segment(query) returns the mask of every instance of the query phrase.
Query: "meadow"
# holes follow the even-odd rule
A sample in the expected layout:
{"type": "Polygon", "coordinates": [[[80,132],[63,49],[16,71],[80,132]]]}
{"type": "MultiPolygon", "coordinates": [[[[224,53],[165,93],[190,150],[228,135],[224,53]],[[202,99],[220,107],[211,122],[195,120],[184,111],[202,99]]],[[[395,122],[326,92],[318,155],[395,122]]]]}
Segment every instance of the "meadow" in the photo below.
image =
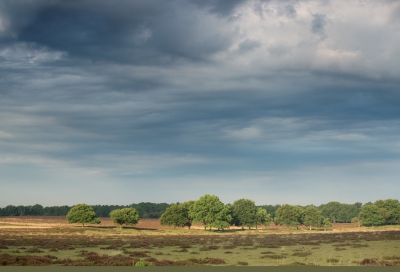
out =
{"type": "Polygon", "coordinates": [[[334,224],[330,230],[316,229],[310,231],[305,228],[296,229],[276,226],[249,230],[238,228],[222,231],[208,231],[199,226],[193,226],[191,230],[186,229],[161,226],[156,219],[142,219],[135,227],[125,227],[121,230],[113,225],[109,218],[101,218],[102,224],[82,227],[76,224],[68,224],[65,217],[0,217],[0,265],[5,266],[39,265],[68,266],[111,266],[115,265],[130,266],[138,262],[145,263],[156,266],[202,266],[206,265],[229,266],[375,266],[400,266],[400,226],[358,228],[352,224],[334,224]]]}

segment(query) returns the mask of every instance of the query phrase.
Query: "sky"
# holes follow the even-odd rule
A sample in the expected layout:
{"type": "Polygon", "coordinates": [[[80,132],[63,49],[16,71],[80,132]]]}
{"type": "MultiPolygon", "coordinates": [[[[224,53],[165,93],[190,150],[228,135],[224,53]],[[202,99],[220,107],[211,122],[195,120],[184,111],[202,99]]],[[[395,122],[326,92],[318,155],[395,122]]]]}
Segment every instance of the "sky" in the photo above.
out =
{"type": "Polygon", "coordinates": [[[0,0],[0,206],[40,204],[44,206],[73,205],[80,203],[110,205],[126,205],[139,202],[172,203],[198,199],[205,194],[216,194],[223,203],[230,203],[241,198],[251,199],[258,205],[271,204],[318,205],[332,201],[344,203],[366,202],[389,198],[400,199],[400,2],[393,0],[324,1],[300,0],[30,0],[0,0]]]}

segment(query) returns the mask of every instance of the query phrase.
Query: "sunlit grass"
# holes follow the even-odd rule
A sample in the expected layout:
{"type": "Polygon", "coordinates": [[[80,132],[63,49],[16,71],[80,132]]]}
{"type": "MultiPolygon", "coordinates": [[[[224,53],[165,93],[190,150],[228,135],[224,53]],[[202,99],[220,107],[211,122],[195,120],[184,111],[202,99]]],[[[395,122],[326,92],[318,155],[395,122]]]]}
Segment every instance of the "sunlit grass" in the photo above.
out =
{"type": "Polygon", "coordinates": [[[230,230],[223,231],[181,228],[171,229],[141,229],[133,227],[116,228],[111,226],[106,227],[88,226],[71,226],[73,227],[33,228],[3,228],[0,234],[0,256],[7,254],[14,256],[31,256],[51,258],[54,263],[58,260],[70,259],[72,264],[76,262],[87,265],[106,265],[105,261],[109,262],[121,260],[125,263],[141,260],[159,265],[175,264],[180,265],[232,265],[265,266],[305,265],[332,266],[358,266],[361,262],[379,265],[400,265],[400,231],[387,231],[387,229],[399,229],[399,226],[360,228],[359,232],[345,232],[297,229],[291,228],[286,229],[230,230]],[[104,263],[95,263],[92,259],[97,260],[104,263]]]}

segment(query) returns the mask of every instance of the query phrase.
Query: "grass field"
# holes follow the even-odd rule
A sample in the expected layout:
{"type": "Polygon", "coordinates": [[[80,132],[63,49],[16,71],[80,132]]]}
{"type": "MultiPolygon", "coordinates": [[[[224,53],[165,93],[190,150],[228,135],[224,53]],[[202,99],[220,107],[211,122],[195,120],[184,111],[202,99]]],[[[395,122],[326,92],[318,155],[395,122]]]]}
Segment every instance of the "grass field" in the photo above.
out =
{"type": "Polygon", "coordinates": [[[116,228],[108,218],[101,218],[101,225],[91,225],[83,227],[67,224],[65,217],[0,217],[0,265],[97,265],[132,265],[139,261],[158,266],[210,265],[275,266],[297,266],[301,265],[316,266],[358,266],[363,265],[400,266],[400,226],[368,228],[357,228],[351,224],[335,224],[329,231],[317,230],[310,231],[304,228],[299,230],[273,226],[264,229],[250,230],[233,229],[224,231],[204,231],[201,226],[194,226],[192,230],[160,226],[157,220],[148,219],[142,220],[137,226],[122,229],[116,228]]]}

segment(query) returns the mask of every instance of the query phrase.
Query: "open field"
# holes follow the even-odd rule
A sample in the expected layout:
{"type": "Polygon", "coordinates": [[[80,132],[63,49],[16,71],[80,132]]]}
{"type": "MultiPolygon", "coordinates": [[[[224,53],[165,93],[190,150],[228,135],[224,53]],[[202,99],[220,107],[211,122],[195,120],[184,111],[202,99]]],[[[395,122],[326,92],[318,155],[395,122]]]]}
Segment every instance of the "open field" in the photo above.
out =
{"type": "Polygon", "coordinates": [[[321,230],[291,229],[273,226],[264,229],[250,230],[233,229],[225,231],[204,231],[201,226],[196,226],[191,230],[160,226],[157,219],[145,219],[135,226],[122,229],[116,228],[108,218],[101,218],[102,224],[81,227],[76,224],[69,225],[64,217],[0,217],[0,265],[131,265],[140,260],[157,266],[176,265],[226,265],[273,266],[298,265],[347,266],[372,265],[400,266],[400,227],[358,228],[351,224],[334,224],[333,229],[326,231],[321,230]]]}

